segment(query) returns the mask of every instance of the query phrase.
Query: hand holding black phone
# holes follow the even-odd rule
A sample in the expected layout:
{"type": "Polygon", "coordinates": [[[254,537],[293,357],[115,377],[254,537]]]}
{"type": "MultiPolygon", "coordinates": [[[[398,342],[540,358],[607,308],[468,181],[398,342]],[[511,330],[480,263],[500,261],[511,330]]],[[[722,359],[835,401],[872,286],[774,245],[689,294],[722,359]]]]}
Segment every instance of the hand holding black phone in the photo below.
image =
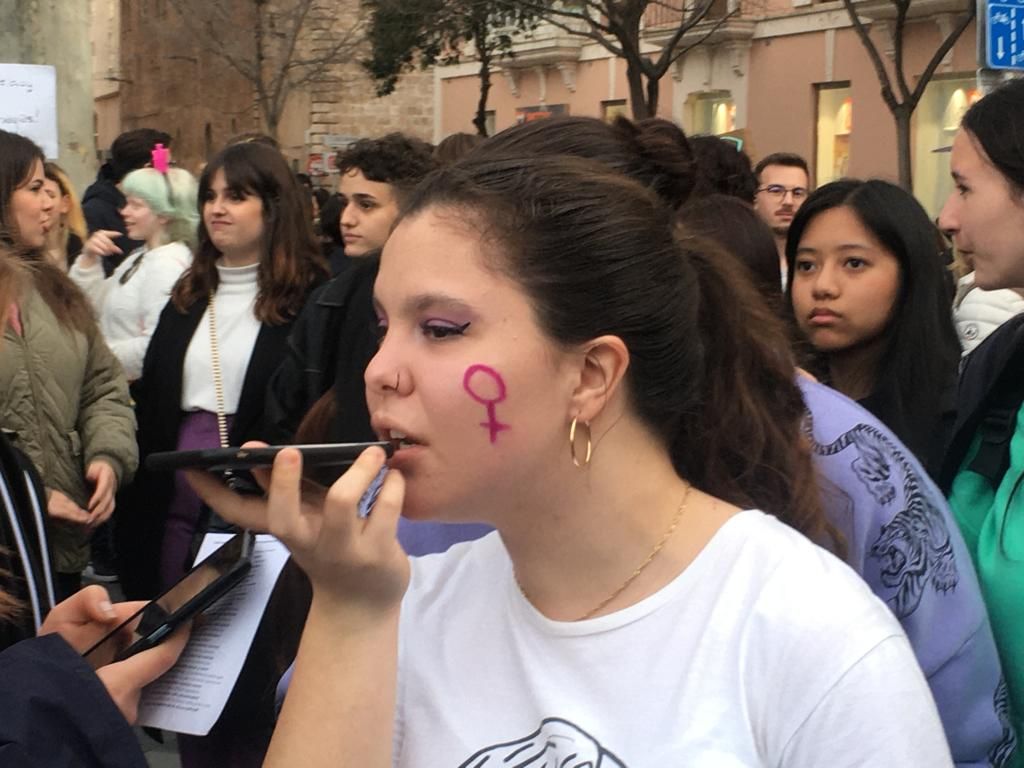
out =
{"type": "Polygon", "coordinates": [[[84,657],[98,664],[120,661],[157,645],[172,635],[178,627],[204,612],[241,581],[250,569],[255,537],[253,533],[246,531],[235,535],[200,563],[168,590],[147,605],[83,653],[84,657]]]}
{"type": "Polygon", "coordinates": [[[287,447],[296,448],[302,455],[304,469],[323,467],[346,467],[354,463],[361,453],[371,447],[381,447],[389,457],[394,453],[394,445],[388,440],[374,442],[322,444],[302,444],[290,446],[268,446],[255,448],[233,447],[185,451],[162,452],[149,455],[146,460],[147,468],[155,471],[189,469],[203,469],[215,472],[237,471],[271,466],[278,452],[287,447]]]}

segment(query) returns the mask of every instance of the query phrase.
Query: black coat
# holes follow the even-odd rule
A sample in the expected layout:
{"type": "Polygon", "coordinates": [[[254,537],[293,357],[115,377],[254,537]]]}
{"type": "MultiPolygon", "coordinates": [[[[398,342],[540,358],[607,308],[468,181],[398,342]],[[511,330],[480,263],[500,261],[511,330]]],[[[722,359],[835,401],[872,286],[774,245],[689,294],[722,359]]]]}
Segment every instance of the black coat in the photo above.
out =
{"type": "MultiPolygon", "coordinates": [[[[173,494],[174,474],[169,472],[152,472],[144,467],[145,457],[152,453],[175,450],[183,417],[181,409],[182,373],[187,349],[207,307],[207,299],[196,303],[183,315],[170,302],[164,309],[147,350],[141,377],[133,387],[138,425],[140,466],[133,483],[118,495],[115,534],[120,576],[128,599],[149,599],[158,593],[158,571],[166,518],[173,494]]],[[[229,430],[229,443],[237,446],[250,439],[265,439],[263,412],[268,380],[283,357],[292,322],[274,326],[264,324],[259,332],[246,372],[238,407],[229,430]]]]}
{"type": "Polygon", "coordinates": [[[265,413],[270,443],[292,443],[297,427],[311,407],[332,388],[335,405],[333,419],[323,439],[335,442],[363,442],[377,439],[371,427],[365,395],[364,371],[377,350],[376,317],[373,306],[373,287],[379,267],[379,257],[370,256],[352,260],[346,269],[312,294],[289,337],[285,358],[272,378],[268,389],[265,413]]]}
{"type": "Polygon", "coordinates": [[[0,654],[0,764],[6,768],[145,768],[147,763],[133,731],[116,706],[92,668],[57,634],[22,641],[0,654]]]}
{"type": "Polygon", "coordinates": [[[0,623],[0,650],[35,635],[39,625],[53,606],[51,561],[45,531],[47,520],[45,492],[34,467],[24,455],[10,444],[6,436],[0,433],[0,513],[0,589],[14,597],[24,609],[10,621],[0,623]]]}
{"type": "MultiPolygon", "coordinates": [[[[957,415],[948,449],[945,454],[939,479],[940,487],[947,495],[979,429],[985,427],[991,440],[1005,437],[1005,445],[994,452],[1005,463],[1009,457],[1009,440],[1012,435],[1017,411],[1024,400],[1024,315],[1019,315],[1005,322],[967,357],[961,372],[957,398],[957,415]],[[1010,422],[1002,425],[986,425],[986,420],[999,407],[1010,422]]],[[[999,472],[981,472],[986,475],[999,472]]]]}

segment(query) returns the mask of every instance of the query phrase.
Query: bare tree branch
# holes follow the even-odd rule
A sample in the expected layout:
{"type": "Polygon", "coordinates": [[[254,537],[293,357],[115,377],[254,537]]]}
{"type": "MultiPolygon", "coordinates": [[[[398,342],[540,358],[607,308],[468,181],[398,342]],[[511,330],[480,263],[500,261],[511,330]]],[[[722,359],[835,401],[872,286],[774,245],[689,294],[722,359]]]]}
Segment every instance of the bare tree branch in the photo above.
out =
{"type": "Polygon", "coordinates": [[[977,8],[975,2],[969,2],[967,12],[960,19],[958,23],[936,51],[926,66],[910,98],[915,107],[923,95],[924,91],[938,67],[960,37],[976,16],[977,8]]]}
{"type": "Polygon", "coordinates": [[[540,2],[532,0],[509,0],[502,5],[511,6],[517,5],[542,18],[549,23],[568,32],[586,37],[602,44],[601,34],[613,34],[609,27],[587,12],[592,7],[592,3],[586,2],[579,4],[585,9],[581,11],[572,11],[563,9],[546,2],[540,2]],[[568,20],[574,20],[578,22],[583,22],[583,26],[570,26],[568,20]]]}
{"type": "MultiPolygon", "coordinates": [[[[703,21],[712,8],[715,0],[703,0],[699,3],[676,29],[671,38],[663,45],[658,67],[663,75],[671,64],[678,59],[681,53],[677,54],[676,50],[685,34],[694,28],[703,21]]],[[[726,15],[704,34],[698,42],[686,47],[684,51],[705,41],[710,35],[724,24],[734,14],[730,13],[726,15]]]]}
{"type": "Polygon", "coordinates": [[[855,10],[853,0],[842,0],[853,25],[856,33],[868,54],[874,67],[881,86],[881,91],[883,99],[891,110],[897,109],[898,104],[892,91],[892,86],[890,78],[880,54],[871,38],[869,33],[855,10]]]}
{"type": "Polygon", "coordinates": [[[673,55],[665,68],[666,70],[680,58],[691,50],[702,44],[728,21],[739,14],[739,9],[736,8],[714,23],[701,37],[690,44],[685,46],[680,46],[673,55]]]}
{"type": "Polygon", "coordinates": [[[912,0],[889,0],[897,10],[892,33],[894,75],[899,92],[899,100],[893,92],[893,82],[875,45],[854,8],[853,0],[842,0],[855,30],[875,68],[881,88],[881,96],[892,114],[896,128],[899,177],[901,186],[908,191],[912,190],[911,121],[913,114],[937,68],[976,15],[976,6],[974,0],[966,0],[966,9],[956,26],[935,51],[918,80],[912,91],[909,86],[905,68],[904,47],[906,26],[909,21],[912,0]]]}
{"type": "Polygon", "coordinates": [[[194,46],[222,62],[252,87],[254,104],[258,108],[269,133],[275,134],[289,94],[295,90],[317,82],[338,81],[337,65],[354,60],[364,39],[365,17],[361,14],[344,29],[336,29],[327,46],[311,40],[311,18],[316,11],[326,21],[333,17],[323,0],[284,0],[273,5],[263,0],[169,0],[190,35],[179,44],[194,46]],[[238,8],[248,8],[252,16],[252,27],[240,22],[238,8]]]}
{"type": "Polygon", "coordinates": [[[909,9],[909,0],[893,0],[897,10],[896,22],[893,32],[894,56],[894,70],[900,94],[901,103],[906,103],[910,95],[910,91],[908,87],[903,65],[904,59],[903,47],[905,26],[907,22],[907,16],[909,9]]]}
{"type": "Polygon", "coordinates": [[[700,27],[714,7],[715,0],[591,0],[582,0],[564,5],[556,0],[506,0],[505,4],[527,8],[531,14],[563,31],[598,44],[616,56],[625,59],[627,65],[626,76],[635,118],[656,114],[660,80],[668,70],[687,50],[706,41],[712,34],[737,15],[736,8],[702,30],[697,42],[683,47],[682,41],[689,32],[700,27]],[[666,28],[665,42],[659,45],[657,50],[645,51],[645,21],[652,11],[663,15],[666,21],[657,20],[658,29],[666,28]]]}

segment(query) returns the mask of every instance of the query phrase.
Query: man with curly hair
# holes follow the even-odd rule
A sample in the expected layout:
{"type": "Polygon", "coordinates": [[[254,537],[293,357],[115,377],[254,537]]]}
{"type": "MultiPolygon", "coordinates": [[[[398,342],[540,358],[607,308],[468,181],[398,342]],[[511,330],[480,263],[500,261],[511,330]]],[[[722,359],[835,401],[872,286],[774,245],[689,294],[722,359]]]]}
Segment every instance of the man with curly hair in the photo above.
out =
{"type": "Polygon", "coordinates": [[[337,167],[341,175],[338,190],[343,206],[340,218],[340,227],[344,242],[346,256],[358,258],[382,248],[398,213],[402,197],[436,166],[432,147],[427,143],[400,133],[392,133],[377,139],[360,139],[337,155],[337,167]]]}
{"type": "Polygon", "coordinates": [[[438,164],[430,144],[396,132],[374,139],[359,139],[337,154],[337,166],[340,173],[338,192],[342,206],[339,222],[348,261],[339,274],[312,294],[289,336],[287,356],[271,379],[264,410],[265,438],[270,442],[342,442],[376,440],[375,432],[370,427],[362,374],[377,348],[377,321],[372,299],[380,249],[384,246],[405,196],[438,164]],[[315,411],[306,421],[310,428],[299,431],[299,426],[311,411],[315,411]]]}

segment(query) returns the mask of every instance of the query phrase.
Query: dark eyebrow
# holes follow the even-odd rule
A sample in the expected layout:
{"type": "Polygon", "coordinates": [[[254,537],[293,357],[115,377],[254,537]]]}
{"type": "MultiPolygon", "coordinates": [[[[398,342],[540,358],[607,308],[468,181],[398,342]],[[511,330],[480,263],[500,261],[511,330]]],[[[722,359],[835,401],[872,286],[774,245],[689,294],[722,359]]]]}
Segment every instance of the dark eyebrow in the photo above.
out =
{"type": "MultiPolygon", "coordinates": [[[[376,202],[376,199],[374,195],[367,193],[354,193],[351,197],[356,200],[361,201],[369,201],[376,202]]],[[[344,195],[341,196],[345,197],[344,195]]]]}
{"type": "Polygon", "coordinates": [[[955,170],[951,170],[951,176],[956,182],[961,183],[964,181],[964,176],[959,172],[955,170]]]}
{"type": "MultiPolygon", "coordinates": [[[[872,246],[862,243],[845,243],[838,246],[836,250],[841,251],[839,252],[854,250],[860,251],[865,250],[871,250],[872,246]]],[[[796,253],[797,255],[804,254],[814,254],[818,253],[818,249],[808,246],[798,246],[796,253]]]]}

